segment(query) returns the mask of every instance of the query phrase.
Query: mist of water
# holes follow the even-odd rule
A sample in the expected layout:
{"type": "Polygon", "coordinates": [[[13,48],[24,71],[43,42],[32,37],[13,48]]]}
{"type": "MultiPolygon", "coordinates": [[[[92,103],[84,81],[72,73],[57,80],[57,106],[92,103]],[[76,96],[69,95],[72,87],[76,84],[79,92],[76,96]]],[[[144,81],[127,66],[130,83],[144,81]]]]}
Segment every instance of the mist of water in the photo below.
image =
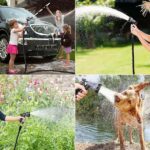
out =
{"type": "Polygon", "coordinates": [[[72,116],[74,111],[72,110],[74,109],[62,107],[49,107],[51,108],[46,108],[37,110],[30,113],[31,115],[44,119],[55,122],[60,121],[63,117],[68,116],[72,116]]]}
{"type": "Polygon", "coordinates": [[[110,102],[114,104],[114,97],[117,92],[111,90],[103,86],[102,86],[99,92],[99,94],[101,94],[107,98],[110,102]]]}
{"type": "Polygon", "coordinates": [[[91,14],[92,15],[104,15],[111,16],[126,20],[128,21],[129,20],[129,16],[119,11],[112,8],[107,7],[103,6],[96,6],[92,5],[94,6],[86,6],[80,7],[76,9],[76,18],[77,20],[87,15],[87,16],[91,14]]]}

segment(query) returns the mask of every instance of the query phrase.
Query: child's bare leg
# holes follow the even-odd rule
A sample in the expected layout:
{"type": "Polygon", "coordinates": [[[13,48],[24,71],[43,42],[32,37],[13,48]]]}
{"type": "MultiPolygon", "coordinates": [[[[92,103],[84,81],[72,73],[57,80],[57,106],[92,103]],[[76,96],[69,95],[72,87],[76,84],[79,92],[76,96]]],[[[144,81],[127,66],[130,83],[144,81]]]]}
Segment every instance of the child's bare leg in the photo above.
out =
{"type": "Polygon", "coordinates": [[[70,53],[67,53],[66,56],[66,64],[69,65],[70,63],[70,53]]]}
{"type": "Polygon", "coordinates": [[[14,64],[16,56],[15,54],[10,54],[9,66],[9,70],[13,70],[14,68],[14,64]]]}

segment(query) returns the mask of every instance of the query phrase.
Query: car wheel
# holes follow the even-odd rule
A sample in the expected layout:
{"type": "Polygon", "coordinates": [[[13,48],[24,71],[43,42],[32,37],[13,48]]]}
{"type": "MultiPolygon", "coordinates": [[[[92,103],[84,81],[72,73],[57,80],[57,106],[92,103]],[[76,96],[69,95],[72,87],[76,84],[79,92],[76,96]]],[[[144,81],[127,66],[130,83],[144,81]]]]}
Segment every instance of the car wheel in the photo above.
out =
{"type": "Polygon", "coordinates": [[[0,61],[3,62],[8,62],[8,55],[6,51],[6,50],[8,43],[8,39],[6,35],[2,34],[1,36],[0,34],[0,61]]]}

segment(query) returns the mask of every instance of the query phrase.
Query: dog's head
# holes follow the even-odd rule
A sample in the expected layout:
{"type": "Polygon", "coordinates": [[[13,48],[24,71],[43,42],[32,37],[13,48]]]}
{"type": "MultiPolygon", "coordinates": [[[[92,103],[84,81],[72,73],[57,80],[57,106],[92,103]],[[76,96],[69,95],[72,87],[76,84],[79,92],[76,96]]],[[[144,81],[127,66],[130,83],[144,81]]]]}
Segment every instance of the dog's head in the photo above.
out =
{"type": "Polygon", "coordinates": [[[140,92],[144,87],[150,85],[150,83],[149,82],[145,82],[137,85],[133,85],[129,86],[126,90],[120,93],[115,94],[115,105],[121,112],[125,112],[128,113],[134,117],[138,119],[137,120],[140,124],[142,121],[141,116],[142,102],[143,100],[141,99],[140,92]]]}

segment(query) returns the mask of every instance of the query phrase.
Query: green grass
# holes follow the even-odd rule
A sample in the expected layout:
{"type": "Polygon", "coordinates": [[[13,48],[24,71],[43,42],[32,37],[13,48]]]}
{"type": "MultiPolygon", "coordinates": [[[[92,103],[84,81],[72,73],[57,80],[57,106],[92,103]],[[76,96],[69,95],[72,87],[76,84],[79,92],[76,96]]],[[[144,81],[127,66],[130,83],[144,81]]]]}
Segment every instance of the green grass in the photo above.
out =
{"type": "MultiPolygon", "coordinates": [[[[76,59],[76,70],[77,74],[132,74],[132,69],[131,45],[125,45],[127,46],[113,47],[102,47],[104,48],[99,47],[94,49],[83,49],[80,47],[77,48],[76,59]]],[[[144,48],[140,45],[135,45],[135,73],[138,74],[150,74],[150,53],[144,48]]]]}
{"type": "Polygon", "coordinates": [[[70,59],[74,61],[75,61],[75,51],[72,51],[70,55],[70,59]]]}

